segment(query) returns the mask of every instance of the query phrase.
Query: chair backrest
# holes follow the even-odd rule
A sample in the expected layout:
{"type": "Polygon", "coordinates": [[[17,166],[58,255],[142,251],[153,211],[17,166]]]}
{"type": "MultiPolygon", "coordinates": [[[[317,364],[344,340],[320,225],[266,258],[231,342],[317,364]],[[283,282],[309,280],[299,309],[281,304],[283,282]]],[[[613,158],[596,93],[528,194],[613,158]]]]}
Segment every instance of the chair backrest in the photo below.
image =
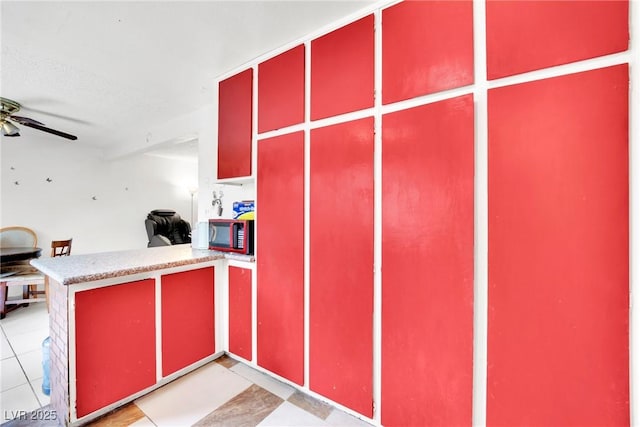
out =
{"type": "Polygon", "coordinates": [[[12,226],[8,227],[0,228],[0,247],[6,248],[7,247],[37,247],[37,236],[35,232],[27,227],[17,226],[12,226]]]}
{"type": "Polygon", "coordinates": [[[165,246],[168,239],[170,244],[178,244],[191,243],[191,228],[189,223],[181,218],[175,211],[166,209],[158,209],[150,212],[145,221],[145,226],[148,236],[149,241],[148,246],[165,246]],[[159,240],[157,236],[165,237],[159,240]]]}
{"type": "Polygon", "coordinates": [[[66,256],[70,255],[71,250],[72,238],[67,240],[60,240],[51,242],[51,257],[66,256]]]}

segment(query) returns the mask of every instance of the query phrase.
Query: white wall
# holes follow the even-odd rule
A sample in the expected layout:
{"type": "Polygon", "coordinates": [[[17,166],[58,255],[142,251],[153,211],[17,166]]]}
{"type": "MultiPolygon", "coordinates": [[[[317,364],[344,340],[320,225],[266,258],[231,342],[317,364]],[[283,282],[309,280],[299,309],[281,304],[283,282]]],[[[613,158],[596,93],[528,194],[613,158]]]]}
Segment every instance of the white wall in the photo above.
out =
{"type": "MultiPolygon", "coordinates": [[[[43,248],[43,256],[49,256],[50,240],[73,238],[72,254],[144,248],[148,242],[143,220],[151,209],[175,209],[186,220],[191,222],[191,195],[188,188],[197,187],[198,178],[197,163],[139,154],[113,160],[104,160],[100,151],[84,146],[81,141],[69,142],[54,138],[2,138],[0,147],[1,161],[0,226],[22,225],[31,228],[38,234],[39,246],[43,248]]],[[[194,197],[194,217],[197,210],[197,197],[194,197]]]]}
{"type": "MultiPolygon", "coordinates": [[[[72,254],[90,253],[141,248],[146,247],[147,241],[144,220],[150,210],[162,208],[174,209],[195,228],[195,223],[219,217],[211,204],[213,190],[224,192],[222,218],[231,218],[233,201],[252,199],[256,196],[254,182],[244,182],[242,186],[217,183],[217,104],[212,104],[180,117],[181,126],[168,126],[176,123],[161,124],[150,131],[154,136],[154,141],[147,141],[145,136],[135,136],[125,143],[114,145],[105,152],[83,145],[82,141],[69,142],[46,135],[41,138],[32,138],[26,135],[16,138],[2,138],[0,145],[0,226],[22,225],[34,229],[38,235],[40,246],[44,248],[43,256],[49,256],[48,246],[51,240],[74,238],[72,254]],[[157,146],[191,138],[199,138],[199,160],[195,162],[146,155],[141,153],[157,146]],[[191,218],[192,199],[189,189],[199,188],[193,199],[193,224],[191,218]]],[[[212,99],[216,99],[217,93],[212,93],[212,99]]]]}

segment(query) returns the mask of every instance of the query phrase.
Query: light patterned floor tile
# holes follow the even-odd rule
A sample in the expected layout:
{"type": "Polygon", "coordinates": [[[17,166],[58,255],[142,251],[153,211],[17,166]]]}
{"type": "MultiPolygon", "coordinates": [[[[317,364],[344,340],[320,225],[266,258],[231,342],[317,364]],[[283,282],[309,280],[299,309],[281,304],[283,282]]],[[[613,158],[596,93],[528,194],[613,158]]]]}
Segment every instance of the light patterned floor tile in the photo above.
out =
{"type": "Polygon", "coordinates": [[[193,424],[207,415],[229,400],[249,387],[251,383],[239,375],[216,363],[211,363],[135,401],[136,405],[145,413],[152,422],[158,426],[187,426],[193,424]]]}
{"type": "Polygon", "coordinates": [[[336,427],[370,427],[373,425],[368,422],[364,421],[341,410],[334,408],[330,415],[325,420],[328,425],[336,427]]]}
{"type": "Polygon", "coordinates": [[[0,359],[4,359],[15,356],[15,355],[12,349],[3,332],[1,330],[0,332],[0,359]]]}
{"type": "Polygon", "coordinates": [[[18,355],[42,349],[41,348],[42,343],[47,336],[49,336],[49,331],[48,327],[42,327],[39,329],[19,334],[11,335],[6,335],[16,355],[18,355]]]}
{"type": "Polygon", "coordinates": [[[0,381],[1,386],[0,390],[3,392],[16,387],[22,384],[27,384],[27,379],[21,368],[17,358],[13,357],[0,361],[0,372],[2,372],[2,377],[0,381]]]}
{"type": "Polygon", "coordinates": [[[293,395],[288,398],[288,401],[293,404],[316,416],[321,419],[326,419],[333,409],[332,406],[318,399],[307,394],[297,390],[293,395]]]}
{"type": "Polygon", "coordinates": [[[29,307],[23,307],[11,312],[6,315],[5,319],[0,320],[0,325],[10,342],[13,336],[48,328],[49,326],[48,314],[45,302],[29,304],[29,307]]]}
{"type": "Polygon", "coordinates": [[[42,359],[43,357],[41,348],[33,351],[21,354],[17,356],[19,362],[26,374],[30,382],[31,381],[43,377],[44,373],[43,374],[42,359]]]}
{"type": "Polygon", "coordinates": [[[295,388],[261,372],[243,363],[238,363],[230,368],[230,370],[237,373],[252,382],[271,392],[286,401],[295,391],[295,388]]]}
{"type": "Polygon", "coordinates": [[[257,385],[254,384],[196,423],[193,427],[218,427],[239,426],[246,427],[255,426],[283,403],[283,399],[257,385]]]}
{"type": "Polygon", "coordinates": [[[0,393],[0,414],[2,418],[0,422],[4,422],[21,416],[24,417],[30,412],[41,407],[29,384],[26,383],[19,386],[0,393]]]}
{"type": "Polygon", "coordinates": [[[304,426],[308,427],[323,426],[329,425],[321,419],[286,401],[276,409],[260,423],[257,425],[263,427],[295,427],[304,426]]]}
{"type": "Polygon", "coordinates": [[[45,406],[50,404],[50,396],[44,394],[42,390],[42,383],[43,379],[39,378],[30,382],[31,385],[41,406],[45,406]]]}

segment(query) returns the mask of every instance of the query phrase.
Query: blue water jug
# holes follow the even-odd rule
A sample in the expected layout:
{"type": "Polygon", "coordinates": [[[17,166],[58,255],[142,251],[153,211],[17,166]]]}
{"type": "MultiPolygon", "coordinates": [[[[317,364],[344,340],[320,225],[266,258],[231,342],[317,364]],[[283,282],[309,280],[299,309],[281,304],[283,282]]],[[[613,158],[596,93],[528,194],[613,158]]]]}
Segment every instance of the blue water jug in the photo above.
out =
{"type": "Polygon", "coordinates": [[[42,387],[42,391],[46,396],[50,395],[50,337],[46,337],[42,343],[43,360],[42,363],[44,373],[42,387]]]}

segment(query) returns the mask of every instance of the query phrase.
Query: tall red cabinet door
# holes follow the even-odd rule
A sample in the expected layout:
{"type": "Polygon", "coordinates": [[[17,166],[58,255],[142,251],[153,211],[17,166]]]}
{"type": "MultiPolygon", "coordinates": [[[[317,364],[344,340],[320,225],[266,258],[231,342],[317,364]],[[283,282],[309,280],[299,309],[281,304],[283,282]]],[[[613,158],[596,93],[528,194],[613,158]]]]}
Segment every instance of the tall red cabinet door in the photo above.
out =
{"type": "Polygon", "coordinates": [[[251,166],[252,154],[252,105],[253,83],[253,69],[248,69],[219,83],[218,128],[218,170],[217,175],[218,179],[250,176],[252,172],[251,166]]]}
{"type": "Polygon", "coordinates": [[[209,267],[177,273],[162,276],[161,300],[162,326],[162,373],[166,376],[190,365],[206,357],[214,354],[215,350],[214,297],[214,267],[209,267]]]}
{"type": "Polygon", "coordinates": [[[315,120],[372,107],[374,103],[374,20],[372,14],[321,37],[311,42],[311,119],[315,120]]]}
{"type": "Polygon", "coordinates": [[[300,123],[304,120],[305,70],[305,45],[300,45],[260,64],[258,70],[258,132],[260,133],[300,123]]]}
{"type": "Polygon", "coordinates": [[[629,273],[628,68],[626,64],[591,71],[489,90],[489,282],[487,426],[518,425],[629,426],[629,273]]]}
{"type": "Polygon", "coordinates": [[[385,104],[462,86],[473,83],[473,6],[471,0],[462,1],[405,1],[383,10],[382,15],[382,78],[382,97],[385,104]]]}
{"type": "Polygon", "coordinates": [[[313,130],[311,134],[310,197],[310,268],[309,375],[310,389],[366,416],[372,416],[373,296],[373,118],[359,120],[313,130]]]}
{"type": "Polygon", "coordinates": [[[383,425],[410,426],[454,426],[471,425],[472,407],[473,335],[474,227],[474,110],[472,94],[385,115],[382,124],[382,393],[381,413],[383,425]]]}
{"type": "Polygon", "coordinates": [[[298,132],[258,141],[257,199],[257,318],[257,364],[300,385],[304,382],[304,132],[298,132]]]}
{"type": "Polygon", "coordinates": [[[599,1],[575,1],[571,0],[555,1],[538,0],[516,1],[502,1],[486,0],[487,71],[489,79],[493,79],[591,58],[627,50],[629,43],[629,2],[625,0],[599,1]]]}
{"type": "Polygon", "coordinates": [[[252,270],[233,266],[228,266],[229,302],[229,348],[230,352],[250,361],[252,356],[252,270]]]}
{"type": "Polygon", "coordinates": [[[148,279],[79,292],[75,294],[76,389],[77,397],[76,402],[77,416],[81,417],[131,395],[155,384],[156,380],[155,315],[155,280],[148,279]]]}

